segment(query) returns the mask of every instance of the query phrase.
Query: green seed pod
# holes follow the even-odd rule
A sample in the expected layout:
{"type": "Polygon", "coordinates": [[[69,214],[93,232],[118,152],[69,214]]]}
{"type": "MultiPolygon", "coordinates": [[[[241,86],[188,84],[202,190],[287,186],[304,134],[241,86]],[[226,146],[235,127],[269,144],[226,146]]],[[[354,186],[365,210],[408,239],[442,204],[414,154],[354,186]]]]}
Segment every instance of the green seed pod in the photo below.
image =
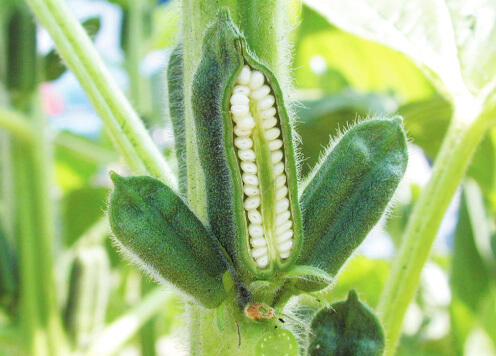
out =
{"type": "Polygon", "coordinates": [[[237,271],[245,282],[257,279],[267,279],[290,268],[297,258],[302,242],[302,227],[298,201],[296,165],[292,138],[293,134],[281,91],[276,79],[269,69],[259,62],[250,51],[245,40],[232,22],[227,10],[221,10],[216,22],[207,30],[204,38],[203,55],[194,79],[192,91],[192,103],[201,164],[205,175],[208,221],[211,229],[232,259],[237,271]]]}
{"type": "Polygon", "coordinates": [[[184,197],[187,192],[187,176],[186,153],[185,122],[184,92],[183,51],[182,45],[178,45],[173,51],[170,57],[167,72],[168,85],[169,105],[169,110],[173,128],[174,134],[176,154],[179,174],[179,191],[184,197]]]}
{"type": "Polygon", "coordinates": [[[316,315],[311,324],[312,332],[310,335],[310,345],[307,353],[312,356],[327,356],[342,355],[369,356],[382,355],[384,348],[384,333],[381,325],[374,313],[367,306],[360,302],[356,291],[351,290],[347,300],[333,304],[331,308],[322,310],[316,315]]]}
{"type": "MultiPolygon", "coordinates": [[[[300,201],[302,205],[305,242],[297,264],[315,266],[334,276],[382,216],[406,170],[408,157],[406,141],[400,117],[392,119],[372,119],[359,123],[348,131],[334,148],[327,154],[303,193],[300,201]]],[[[324,288],[327,284],[299,281],[296,286],[301,290],[310,291],[324,288]]]]}
{"type": "Polygon", "coordinates": [[[199,301],[207,308],[214,308],[220,305],[226,296],[221,276],[229,269],[218,242],[180,198],[168,187],[156,179],[149,177],[132,177],[124,178],[111,171],[111,175],[115,188],[110,200],[109,213],[110,224],[116,243],[129,258],[159,282],[170,282],[199,301]]]}
{"type": "Polygon", "coordinates": [[[79,250],[75,258],[70,277],[69,292],[65,313],[65,325],[71,336],[75,346],[81,349],[85,349],[91,342],[104,326],[105,318],[110,292],[110,261],[104,248],[100,246],[93,246],[79,250]]]}

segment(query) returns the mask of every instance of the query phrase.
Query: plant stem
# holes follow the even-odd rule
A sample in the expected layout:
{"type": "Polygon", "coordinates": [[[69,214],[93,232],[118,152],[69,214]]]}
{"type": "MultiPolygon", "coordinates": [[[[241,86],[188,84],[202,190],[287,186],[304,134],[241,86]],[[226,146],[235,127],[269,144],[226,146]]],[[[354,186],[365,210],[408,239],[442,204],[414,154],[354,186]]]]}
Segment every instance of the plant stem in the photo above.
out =
{"type": "Polygon", "coordinates": [[[104,65],[102,60],[82,27],[69,10],[65,2],[61,0],[26,0],[39,20],[49,32],[61,56],[77,77],[104,123],[114,143],[135,173],[152,175],[160,179],[176,190],[176,181],[163,157],[151,138],[141,121],[104,65]]]}
{"type": "Polygon", "coordinates": [[[478,145],[486,131],[494,122],[496,115],[494,108],[489,108],[474,120],[455,108],[454,116],[434,165],[431,179],[423,190],[411,216],[399,251],[392,268],[390,276],[381,296],[377,310],[382,320],[386,333],[387,347],[386,354],[390,355],[394,353],[401,331],[403,319],[407,309],[415,294],[419,281],[422,268],[427,259],[439,226],[446,210],[463,176],[478,145]]]}
{"type": "Polygon", "coordinates": [[[255,355],[255,349],[259,340],[264,334],[274,331],[276,326],[274,322],[255,323],[250,321],[243,315],[240,312],[237,305],[233,304],[227,306],[223,316],[223,330],[219,330],[215,322],[216,318],[216,310],[206,310],[198,306],[189,305],[190,320],[194,322],[190,326],[190,354],[195,356],[202,355],[238,355],[242,356],[255,355]]]}
{"type": "Polygon", "coordinates": [[[16,132],[21,132],[20,128],[26,126],[19,123],[29,123],[29,128],[32,132],[29,145],[13,138],[10,152],[12,165],[11,185],[14,185],[15,201],[12,208],[15,212],[13,225],[19,254],[21,322],[26,341],[25,346],[29,353],[35,355],[63,355],[64,339],[58,307],[56,301],[53,252],[55,231],[55,222],[51,195],[52,179],[52,150],[48,139],[46,122],[41,112],[37,89],[36,26],[30,13],[23,3],[18,3],[12,12],[8,28],[7,85],[10,103],[17,111],[25,116],[26,120],[18,115],[10,115],[12,124],[17,119],[16,132]]]}
{"type": "Polygon", "coordinates": [[[24,117],[16,111],[4,108],[0,108],[0,128],[1,128],[7,131],[17,140],[24,142],[32,142],[34,138],[34,132],[24,117]]]}

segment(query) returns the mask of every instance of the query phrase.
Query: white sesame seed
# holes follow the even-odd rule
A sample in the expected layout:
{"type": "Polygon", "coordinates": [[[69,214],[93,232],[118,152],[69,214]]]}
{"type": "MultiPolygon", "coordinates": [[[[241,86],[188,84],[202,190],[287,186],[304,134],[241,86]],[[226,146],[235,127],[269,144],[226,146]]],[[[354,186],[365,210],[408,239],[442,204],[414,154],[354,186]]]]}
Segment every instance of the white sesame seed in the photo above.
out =
{"type": "Polygon", "coordinates": [[[260,205],[260,197],[258,196],[252,196],[254,197],[249,197],[245,200],[244,205],[245,209],[248,210],[257,209],[260,205]]]}
{"type": "Polygon", "coordinates": [[[275,99],[272,95],[268,95],[259,101],[257,105],[259,110],[262,111],[270,108],[274,105],[275,101],[275,99]]]}
{"type": "Polygon", "coordinates": [[[248,149],[252,147],[253,145],[253,141],[251,138],[245,137],[237,137],[239,138],[235,138],[234,142],[235,146],[239,148],[240,149],[248,149]]]}
{"type": "Polygon", "coordinates": [[[255,174],[257,173],[258,169],[255,163],[250,162],[246,162],[242,161],[240,165],[242,170],[246,173],[255,174]]]}
{"type": "Polygon", "coordinates": [[[260,88],[264,83],[264,79],[265,81],[264,75],[259,71],[254,71],[252,72],[251,73],[251,77],[249,82],[248,85],[252,91],[254,91],[260,88]]]}
{"type": "Polygon", "coordinates": [[[249,98],[245,95],[238,93],[237,94],[233,94],[230,99],[231,106],[232,105],[249,105],[249,98]]]}
{"type": "Polygon", "coordinates": [[[271,90],[270,89],[267,85],[263,85],[262,87],[252,92],[251,91],[250,97],[254,100],[260,100],[262,99],[269,94],[271,90]]]}
{"type": "Polygon", "coordinates": [[[263,219],[259,211],[257,210],[249,210],[247,216],[248,214],[248,218],[252,224],[262,224],[263,219]]]}
{"type": "MultiPolygon", "coordinates": [[[[257,175],[245,173],[242,175],[242,179],[245,184],[254,186],[258,186],[259,183],[257,175]]],[[[248,210],[250,210],[249,208],[248,210]]]]}
{"type": "Polygon", "coordinates": [[[256,156],[254,151],[250,149],[245,149],[247,150],[239,150],[238,153],[238,157],[243,161],[255,161],[256,156]]]}
{"type": "Polygon", "coordinates": [[[238,76],[237,81],[239,84],[246,85],[250,82],[251,78],[251,70],[249,66],[247,65],[245,65],[240,72],[238,76]]]}
{"type": "Polygon", "coordinates": [[[270,150],[273,151],[277,150],[282,147],[283,143],[282,140],[278,139],[271,141],[268,144],[270,150]]]}
{"type": "Polygon", "coordinates": [[[277,202],[275,207],[276,209],[276,213],[278,214],[283,212],[287,210],[288,210],[289,206],[289,200],[286,198],[284,198],[277,202]]]}

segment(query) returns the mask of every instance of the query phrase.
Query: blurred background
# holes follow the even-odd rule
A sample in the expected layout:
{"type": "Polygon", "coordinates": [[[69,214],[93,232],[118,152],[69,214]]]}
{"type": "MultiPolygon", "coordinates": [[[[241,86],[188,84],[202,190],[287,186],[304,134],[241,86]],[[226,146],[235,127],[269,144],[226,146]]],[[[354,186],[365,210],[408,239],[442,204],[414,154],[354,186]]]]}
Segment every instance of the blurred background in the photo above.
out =
{"type": "MultiPolygon", "coordinates": [[[[95,343],[118,355],[180,355],[185,353],[185,323],[180,298],[167,286],[157,286],[121,258],[110,244],[105,211],[111,184],[107,174],[110,169],[129,174],[106,135],[102,124],[73,74],[65,70],[46,31],[35,25],[28,12],[9,11],[15,1],[0,0],[0,109],[17,110],[47,122],[53,155],[53,169],[48,168],[49,186],[53,196],[46,201],[54,211],[54,254],[53,269],[56,274],[56,302],[64,311],[64,326],[72,344],[84,347],[95,343]],[[31,43],[32,53],[18,51],[27,43],[31,43]],[[23,72],[23,81],[16,79],[13,67],[23,72]]],[[[307,175],[331,139],[355,121],[368,116],[403,115],[410,142],[410,166],[387,219],[366,240],[341,274],[334,289],[323,296],[330,301],[344,300],[350,288],[356,288],[362,300],[375,308],[413,205],[430,176],[432,162],[438,151],[452,114],[450,105],[416,66],[400,53],[341,31],[316,12],[295,2],[292,21],[294,97],[298,132],[301,137],[302,175],[307,175]]],[[[496,193],[495,187],[496,130],[492,128],[482,142],[469,169],[468,176],[454,198],[441,226],[429,261],[424,268],[417,298],[408,310],[398,355],[496,355],[496,248],[495,227],[496,193]]],[[[172,127],[168,120],[166,66],[180,32],[180,2],[143,0],[68,0],[69,7],[84,25],[115,79],[127,95],[171,165],[175,165],[172,127]]],[[[20,311],[17,292],[21,276],[18,268],[17,233],[23,234],[23,218],[11,218],[38,202],[35,198],[17,196],[17,164],[28,156],[12,139],[8,119],[0,121],[0,354],[19,355],[13,333],[20,311]],[[18,206],[12,210],[11,200],[18,206]]],[[[36,177],[37,164],[26,162],[24,167],[36,177]]]]}

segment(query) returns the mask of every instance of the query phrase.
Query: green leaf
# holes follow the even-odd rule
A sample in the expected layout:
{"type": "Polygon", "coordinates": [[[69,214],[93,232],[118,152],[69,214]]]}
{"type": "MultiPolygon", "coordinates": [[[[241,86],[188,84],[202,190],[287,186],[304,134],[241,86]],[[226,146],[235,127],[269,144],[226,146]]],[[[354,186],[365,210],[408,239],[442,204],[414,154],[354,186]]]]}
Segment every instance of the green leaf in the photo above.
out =
{"type": "Polygon", "coordinates": [[[472,181],[464,184],[458,223],[456,231],[454,252],[450,280],[453,292],[474,312],[478,311],[481,301],[489,290],[490,282],[491,278],[484,260],[479,251],[477,244],[477,240],[482,240],[481,244],[486,244],[490,241],[488,233],[488,224],[480,191],[475,182],[472,181]]]}
{"type": "Polygon", "coordinates": [[[116,243],[127,256],[155,279],[162,282],[168,281],[195,298],[208,308],[218,307],[225,299],[227,295],[223,285],[223,276],[228,268],[228,264],[224,257],[219,242],[202,224],[181,199],[168,187],[156,179],[149,177],[121,177],[111,171],[111,177],[116,186],[110,200],[109,215],[110,223],[116,243]]]}
{"type": "Polygon", "coordinates": [[[62,216],[64,224],[64,242],[66,246],[72,245],[84,232],[101,218],[103,217],[103,212],[106,206],[109,189],[105,188],[95,188],[86,186],[80,189],[74,190],[67,194],[62,201],[62,216]]]}
{"type": "Polygon", "coordinates": [[[405,55],[380,44],[364,39],[343,31],[333,26],[320,13],[304,5],[301,18],[301,24],[298,28],[295,50],[294,68],[298,87],[312,89],[318,88],[326,93],[339,92],[346,88],[351,87],[364,92],[393,93],[404,101],[415,100],[427,97],[433,93],[432,85],[421,71],[405,55]]]}
{"type": "Polygon", "coordinates": [[[325,95],[318,99],[314,100],[303,100],[302,105],[295,108],[299,122],[297,128],[298,133],[301,138],[301,152],[304,157],[303,163],[301,167],[301,176],[307,176],[311,170],[318,162],[318,158],[325,152],[325,147],[329,146],[331,136],[340,130],[356,120],[357,117],[366,117],[369,115],[385,115],[396,109],[396,103],[389,97],[373,93],[365,94],[349,90],[340,93],[329,95],[325,95]]]}
{"type": "Polygon", "coordinates": [[[413,139],[413,143],[421,147],[424,151],[431,159],[435,158],[441,146],[441,144],[450,123],[453,112],[451,105],[447,100],[438,96],[427,99],[411,102],[402,106],[398,109],[398,114],[403,117],[406,131],[408,132],[408,136],[413,139]]]}
{"type": "Polygon", "coordinates": [[[255,356],[270,356],[274,355],[297,356],[299,350],[297,341],[295,337],[292,332],[288,330],[278,329],[273,332],[269,332],[261,336],[261,338],[259,339],[255,348],[255,356]]]}
{"type": "Polygon", "coordinates": [[[417,0],[406,3],[395,1],[371,0],[331,1],[305,0],[306,4],[323,15],[331,23],[346,31],[367,39],[383,44],[410,57],[430,74],[435,83],[440,84],[438,78],[442,83],[441,88],[445,88],[454,96],[468,97],[471,93],[484,99],[496,86],[496,51],[487,49],[492,48],[496,37],[496,5],[490,0],[482,0],[475,2],[462,2],[454,0],[431,1],[427,0],[417,0]]]}
{"type": "Polygon", "coordinates": [[[312,321],[312,333],[310,336],[309,354],[313,356],[326,355],[326,356],[337,355],[346,355],[365,356],[382,355],[384,348],[384,333],[381,325],[371,309],[361,303],[356,292],[351,290],[346,301],[336,303],[329,309],[324,309],[319,312],[312,321]]]}
{"type": "MultiPolygon", "coordinates": [[[[58,54],[54,48],[44,56],[44,81],[52,81],[57,79],[65,72],[67,68],[62,62],[58,54]]],[[[92,17],[82,22],[82,26],[93,41],[101,26],[101,21],[99,17],[92,17]]]]}
{"type": "MultiPolygon", "coordinates": [[[[369,119],[355,126],[344,135],[339,142],[326,156],[303,192],[300,200],[303,213],[303,224],[305,235],[305,242],[297,264],[317,266],[332,276],[336,275],[338,271],[382,216],[405,172],[408,158],[406,143],[401,118],[392,119],[369,119]]],[[[302,282],[297,282],[297,288],[307,291],[325,288],[324,284],[302,282]]]]}

